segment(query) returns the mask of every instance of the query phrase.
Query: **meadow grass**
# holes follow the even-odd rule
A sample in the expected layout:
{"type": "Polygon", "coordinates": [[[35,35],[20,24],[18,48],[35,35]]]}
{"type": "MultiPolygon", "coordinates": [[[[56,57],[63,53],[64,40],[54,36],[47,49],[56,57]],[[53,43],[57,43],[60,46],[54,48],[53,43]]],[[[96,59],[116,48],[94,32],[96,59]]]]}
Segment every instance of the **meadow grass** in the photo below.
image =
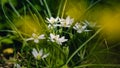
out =
{"type": "Polygon", "coordinates": [[[92,23],[84,19],[84,15],[93,7],[102,0],[96,0],[98,1],[91,0],[92,4],[88,7],[86,9],[83,13],[80,18],[80,20],[77,20],[65,14],[66,8],[66,6],[70,0],[63,0],[57,1],[55,4],[55,1],[43,0],[34,0],[36,1],[29,0],[23,1],[25,0],[18,1],[10,0],[6,1],[2,0],[0,6],[3,14],[2,15],[2,19],[4,20],[5,26],[0,28],[0,50],[1,48],[0,57],[0,67],[3,67],[8,66],[8,68],[119,68],[120,66],[119,64],[118,64],[113,63],[108,61],[112,59],[108,57],[112,55],[119,56],[120,54],[112,52],[111,49],[118,46],[119,44],[118,45],[108,46],[106,39],[104,37],[104,33],[102,33],[102,31],[104,27],[103,26],[99,27],[98,28],[99,24],[92,23]],[[16,4],[13,3],[16,2],[16,4]]]}

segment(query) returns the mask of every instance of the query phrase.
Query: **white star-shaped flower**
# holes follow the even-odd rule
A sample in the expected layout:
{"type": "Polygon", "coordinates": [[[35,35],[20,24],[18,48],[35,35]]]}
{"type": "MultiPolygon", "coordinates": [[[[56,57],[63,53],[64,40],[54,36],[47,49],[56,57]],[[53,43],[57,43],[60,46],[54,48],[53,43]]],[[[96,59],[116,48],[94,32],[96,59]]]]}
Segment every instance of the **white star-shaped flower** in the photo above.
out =
{"type": "Polygon", "coordinates": [[[14,68],[22,68],[19,64],[15,63],[17,64],[14,64],[14,68]]]}
{"type": "Polygon", "coordinates": [[[44,34],[38,36],[38,35],[34,33],[31,35],[33,36],[27,39],[26,40],[26,41],[33,40],[34,40],[35,43],[39,43],[39,39],[45,39],[44,34]]]}
{"type": "Polygon", "coordinates": [[[36,60],[37,59],[38,60],[46,58],[49,54],[50,53],[45,54],[43,53],[43,49],[42,49],[39,51],[37,51],[34,47],[32,53],[36,60]]]}
{"type": "Polygon", "coordinates": [[[64,36],[60,38],[60,36],[59,35],[55,35],[51,33],[50,35],[50,39],[52,42],[56,42],[58,44],[62,45],[62,43],[67,41],[69,39],[65,39],[65,37],[64,36]]]}
{"type": "Polygon", "coordinates": [[[73,24],[74,20],[75,19],[70,19],[70,16],[69,16],[65,19],[59,19],[60,23],[62,27],[69,27],[73,24]]]}
{"type": "Polygon", "coordinates": [[[49,24],[53,24],[58,22],[59,17],[54,18],[52,17],[48,18],[47,19],[47,20],[49,24]]]}
{"type": "Polygon", "coordinates": [[[72,28],[76,30],[77,30],[78,33],[82,33],[84,30],[85,32],[85,30],[87,26],[87,24],[81,25],[80,23],[76,23],[74,27],[72,28]]]}

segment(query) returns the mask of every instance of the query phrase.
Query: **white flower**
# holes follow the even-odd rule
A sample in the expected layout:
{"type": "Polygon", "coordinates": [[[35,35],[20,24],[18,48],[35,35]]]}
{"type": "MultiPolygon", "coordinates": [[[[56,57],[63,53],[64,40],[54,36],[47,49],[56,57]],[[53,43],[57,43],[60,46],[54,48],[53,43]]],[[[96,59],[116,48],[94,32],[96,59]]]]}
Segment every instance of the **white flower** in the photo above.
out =
{"type": "Polygon", "coordinates": [[[18,64],[14,64],[14,68],[23,68],[18,64]]]}
{"type": "Polygon", "coordinates": [[[76,30],[77,30],[78,33],[82,33],[84,30],[85,32],[85,30],[87,26],[87,24],[81,25],[80,23],[76,23],[74,27],[72,27],[76,30]]]}
{"type": "Polygon", "coordinates": [[[58,26],[61,26],[58,24],[51,24],[53,25],[49,24],[48,27],[50,29],[52,29],[58,26]]]}
{"type": "Polygon", "coordinates": [[[68,40],[67,38],[66,40],[64,36],[60,38],[60,36],[58,35],[50,34],[50,40],[53,42],[55,42],[61,45],[62,45],[62,43],[68,40]]]}
{"type": "Polygon", "coordinates": [[[70,19],[69,15],[66,19],[59,19],[60,21],[60,23],[62,27],[69,27],[73,24],[74,20],[75,19],[70,19]]]}
{"type": "Polygon", "coordinates": [[[40,60],[42,57],[42,59],[46,58],[49,54],[50,53],[46,54],[43,53],[43,49],[42,49],[38,52],[34,47],[32,53],[35,58],[35,59],[40,60]]]}
{"type": "Polygon", "coordinates": [[[50,24],[54,24],[54,23],[58,22],[59,17],[56,18],[50,17],[51,18],[47,18],[47,20],[50,24]]]}
{"type": "Polygon", "coordinates": [[[26,41],[33,40],[34,40],[35,43],[39,43],[39,39],[45,39],[44,34],[40,35],[39,36],[34,33],[31,35],[33,36],[27,39],[26,40],[26,41]]]}

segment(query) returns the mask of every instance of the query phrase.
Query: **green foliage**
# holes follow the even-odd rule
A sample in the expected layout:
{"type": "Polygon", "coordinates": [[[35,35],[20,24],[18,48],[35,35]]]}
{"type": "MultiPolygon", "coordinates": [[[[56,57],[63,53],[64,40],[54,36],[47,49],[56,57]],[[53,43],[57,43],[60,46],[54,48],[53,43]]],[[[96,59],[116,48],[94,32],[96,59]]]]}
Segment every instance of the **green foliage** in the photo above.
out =
{"type": "Polygon", "coordinates": [[[5,5],[7,3],[12,2],[12,3],[15,7],[17,4],[17,0],[1,0],[1,3],[0,4],[5,5]]]}
{"type": "MultiPolygon", "coordinates": [[[[12,67],[33,68],[33,67],[38,68],[84,68],[113,67],[120,67],[120,65],[118,64],[114,64],[114,62],[110,62],[108,61],[112,58],[108,56],[119,56],[120,54],[119,54],[112,52],[112,48],[116,47],[119,45],[108,46],[108,44],[106,38],[102,32],[103,28],[104,27],[97,27],[100,25],[96,24],[96,26],[94,23],[87,21],[87,12],[90,13],[89,11],[98,3],[102,1],[101,0],[95,1],[97,0],[20,0],[22,1],[16,0],[1,0],[1,5],[0,5],[2,12],[0,10],[0,13],[2,13],[2,17],[0,17],[0,50],[1,48],[0,55],[0,67],[6,66],[2,64],[7,63],[11,63],[12,67]],[[4,54],[5,48],[13,48],[14,53],[7,55],[9,54],[4,54]],[[39,56],[39,60],[37,59],[39,56]]],[[[119,61],[115,62],[119,64],[119,61]]]]}
{"type": "Polygon", "coordinates": [[[6,39],[2,39],[1,42],[1,43],[12,44],[13,42],[11,39],[7,38],[6,39]]]}

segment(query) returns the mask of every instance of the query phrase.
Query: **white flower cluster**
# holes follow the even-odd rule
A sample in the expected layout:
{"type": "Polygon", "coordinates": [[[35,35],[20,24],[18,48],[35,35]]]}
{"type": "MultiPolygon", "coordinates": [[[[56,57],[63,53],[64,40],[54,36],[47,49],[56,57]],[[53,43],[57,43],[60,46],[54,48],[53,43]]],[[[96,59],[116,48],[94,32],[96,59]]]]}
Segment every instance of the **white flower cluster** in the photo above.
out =
{"type": "MultiPolygon", "coordinates": [[[[65,36],[61,36],[54,32],[53,33],[51,32],[49,36],[46,36],[49,38],[46,38],[44,34],[38,35],[34,33],[31,35],[33,36],[25,40],[27,41],[32,40],[36,43],[39,43],[39,40],[45,39],[50,41],[53,42],[58,43],[56,44],[63,45],[61,44],[65,42],[69,40],[64,38],[66,37],[65,36]]],[[[68,28],[72,26],[74,22],[74,19],[72,19],[68,16],[66,19],[60,18],[59,17],[55,18],[51,17],[52,18],[47,18],[48,26],[48,28],[52,29],[51,28],[61,27],[68,28]]],[[[47,57],[49,54],[44,54],[42,49],[39,51],[37,51],[34,47],[32,53],[35,58],[39,60],[39,59],[43,59],[47,57]]],[[[83,31],[87,31],[86,28],[87,28],[87,24],[83,23],[82,24],[77,22],[73,27],[73,29],[77,31],[78,33],[82,33],[83,31]]]]}
{"type": "Polygon", "coordinates": [[[73,24],[74,20],[75,19],[70,19],[69,15],[66,19],[61,18],[61,20],[59,17],[55,18],[51,17],[52,18],[47,18],[47,22],[49,23],[48,28],[57,27],[55,26],[65,27],[69,27],[73,24]]]}
{"type": "MultiPolygon", "coordinates": [[[[62,43],[67,41],[69,39],[65,39],[64,35],[63,37],[60,37],[60,35],[55,35],[51,33],[49,38],[51,39],[48,39],[52,42],[56,42],[57,44],[62,45],[62,43]]],[[[38,60],[46,58],[49,54],[44,54],[42,49],[39,51],[37,51],[34,47],[32,53],[36,60],[37,59],[38,60]]],[[[38,35],[34,33],[31,35],[33,36],[27,39],[26,40],[26,41],[33,40],[34,40],[35,43],[39,43],[40,38],[41,39],[45,39],[45,35],[44,34],[40,35],[38,35]]]]}
{"type": "MultiPolygon", "coordinates": [[[[61,27],[71,27],[73,25],[74,21],[73,17],[72,20],[69,15],[66,19],[60,18],[59,17],[55,18],[51,17],[52,18],[47,18],[47,22],[49,23],[48,28],[53,28],[58,26],[61,27]]],[[[83,33],[81,32],[86,31],[87,25],[86,23],[83,23],[83,26],[82,24],[77,22],[73,27],[73,29],[77,30],[78,33],[83,33]]]]}
{"type": "MultiPolygon", "coordinates": [[[[62,45],[62,43],[67,41],[69,39],[65,39],[64,35],[63,37],[60,37],[60,35],[55,35],[51,33],[49,38],[50,38],[51,43],[52,42],[55,42],[60,45],[62,45]]],[[[43,34],[38,36],[38,35],[34,33],[31,35],[33,36],[27,39],[26,40],[26,41],[33,40],[34,40],[35,43],[39,43],[40,38],[41,39],[45,39],[45,35],[43,34]]]]}

